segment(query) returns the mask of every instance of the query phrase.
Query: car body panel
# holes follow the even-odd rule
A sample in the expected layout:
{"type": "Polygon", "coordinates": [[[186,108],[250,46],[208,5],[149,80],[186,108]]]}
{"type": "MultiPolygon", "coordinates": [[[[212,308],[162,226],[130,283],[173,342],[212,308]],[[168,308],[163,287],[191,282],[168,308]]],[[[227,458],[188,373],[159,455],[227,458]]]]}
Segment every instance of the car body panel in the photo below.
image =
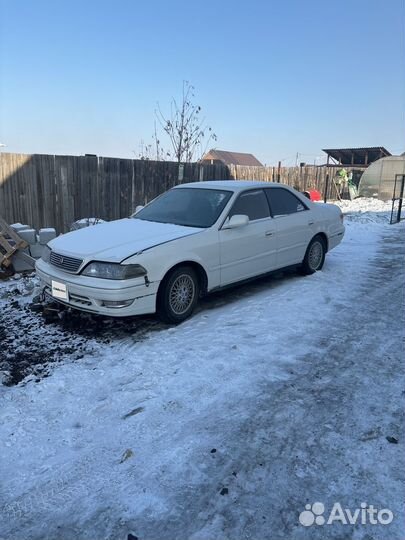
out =
{"type": "Polygon", "coordinates": [[[269,217],[250,222],[247,226],[234,229],[222,229],[219,231],[221,275],[220,284],[222,286],[247,279],[253,276],[270,271],[277,267],[276,230],[273,218],[269,217]]]}
{"type": "Polygon", "coordinates": [[[144,268],[148,269],[148,278],[152,281],[161,281],[170,269],[181,263],[188,262],[199,264],[204,270],[207,276],[209,290],[219,286],[220,282],[220,249],[218,241],[218,231],[214,228],[208,228],[202,233],[187,237],[180,238],[149,249],[137,255],[131,256],[125,260],[125,264],[141,264],[144,268]]]}
{"type": "Polygon", "coordinates": [[[170,224],[157,223],[128,218],[126,218],[77,230],[56,238],[49,243],[50,248],[60,254],[91,260],[114,262],[120,262],[130,255],[173,240],[201,232],[203,229],[182,226],[170,224]]]}
{"type": "Polygon", "coordinates": [[[313,235],[309,222],[312,211],[308,210],[294,214],[273,217],[276,225],[277,247],[277,265],[281,267],[297,264],[303,260],[307,246],[313,235]]]}

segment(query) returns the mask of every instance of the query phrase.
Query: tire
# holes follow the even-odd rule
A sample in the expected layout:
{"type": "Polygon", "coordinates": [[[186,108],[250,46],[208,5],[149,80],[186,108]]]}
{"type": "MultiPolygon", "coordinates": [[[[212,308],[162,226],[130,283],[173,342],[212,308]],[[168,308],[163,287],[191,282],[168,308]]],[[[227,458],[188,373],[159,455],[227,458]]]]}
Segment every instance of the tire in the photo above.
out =
{"type": "Polygon", "coordinates": [[[178,324],[191,316],[197,304],[200,292],[200,284],[196,272],[190,266],[181,266],[176,268],[165,277],[159,289],[157,301],[157,313],[160,319],[164,322],[178,324]]]}
{"type": "Polygon", "coordinates": [[[324,264],[326,252],[326,244],[324,239],[320,236],[315,236],[311,241],[306,251],[304,259],[300,267],[300,272],[304,275],[309,275],[321,270],[324,264]]]}

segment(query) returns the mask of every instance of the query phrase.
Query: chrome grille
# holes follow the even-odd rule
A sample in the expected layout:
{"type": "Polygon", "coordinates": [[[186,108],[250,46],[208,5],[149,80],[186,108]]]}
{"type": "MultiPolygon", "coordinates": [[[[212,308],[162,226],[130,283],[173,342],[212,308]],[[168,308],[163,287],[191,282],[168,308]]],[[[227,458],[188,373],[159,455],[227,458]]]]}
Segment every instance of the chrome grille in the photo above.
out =
{"type": "Polygon", "coordinates": [[[50,255],[50,263],[55,266],[65,271],[73,273],[77,272],[81,265],[84,260],[68,256],[62,255],[52,251],[50,255]]]}

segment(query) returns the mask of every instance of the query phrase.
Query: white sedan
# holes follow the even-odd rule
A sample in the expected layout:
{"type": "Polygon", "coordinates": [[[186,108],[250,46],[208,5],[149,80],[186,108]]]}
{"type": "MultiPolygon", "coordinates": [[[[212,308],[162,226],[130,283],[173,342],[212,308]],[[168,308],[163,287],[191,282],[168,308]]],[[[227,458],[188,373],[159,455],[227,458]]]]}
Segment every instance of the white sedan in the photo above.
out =
{"type": "Polygon", "coordinates": [[[157,312],[164,321],[178,323],[191,316],[200,295],[286,267],[297,265],[303,273],[310,274],[322,268],[326,253],[340,243],[344,234],[343,215],[336,205],[310,202],[304,195],[285,185],[265,182],[239,181],[210,181],[179,185],[161,195],[130,217],[68,233],[51,241],[35,265],[45,293],[60,302],[77,309],[112,316],[131,316],[157,312]]]}

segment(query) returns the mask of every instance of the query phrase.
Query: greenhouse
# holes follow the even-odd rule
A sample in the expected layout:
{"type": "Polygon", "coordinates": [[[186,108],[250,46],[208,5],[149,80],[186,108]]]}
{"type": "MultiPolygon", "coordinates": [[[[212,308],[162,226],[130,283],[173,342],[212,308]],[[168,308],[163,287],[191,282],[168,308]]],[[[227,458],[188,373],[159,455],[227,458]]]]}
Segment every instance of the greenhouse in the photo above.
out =
{"type": "Polygon", "coordinates": [[[374,197],[383,200],[388,200],[392,199],[393,195],[395,180],[396,175],[405,175],[405,155],[399,156],[392,156],[381,158],[370,165],[365,171],[360,179],[359,188],[359,197],[374,197]]]}

